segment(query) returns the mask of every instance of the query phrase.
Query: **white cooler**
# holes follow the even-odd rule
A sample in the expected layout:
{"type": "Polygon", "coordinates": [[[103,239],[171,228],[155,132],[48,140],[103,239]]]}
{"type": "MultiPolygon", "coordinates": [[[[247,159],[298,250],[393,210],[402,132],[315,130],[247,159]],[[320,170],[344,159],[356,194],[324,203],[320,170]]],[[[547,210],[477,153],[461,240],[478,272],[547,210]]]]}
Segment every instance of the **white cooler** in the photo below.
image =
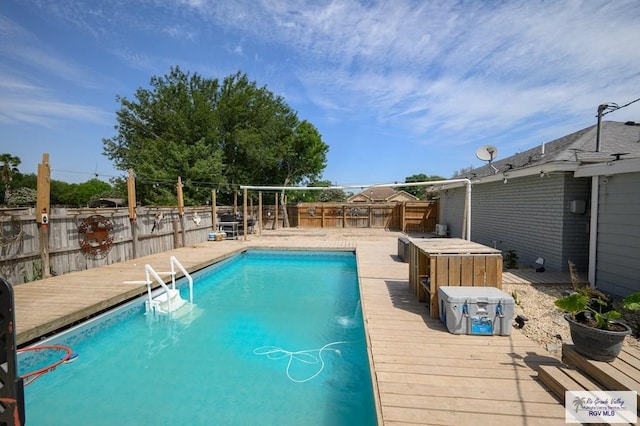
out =
{"type": "Polygon", "coordinates": [[[508,294],[494,287],[451,286],[438,287],[439,310],[441,319],[451,333],[456,334],[487,335],[499,335],[506,336],[510,335],[514,310],[514,299],[508,294]]]}

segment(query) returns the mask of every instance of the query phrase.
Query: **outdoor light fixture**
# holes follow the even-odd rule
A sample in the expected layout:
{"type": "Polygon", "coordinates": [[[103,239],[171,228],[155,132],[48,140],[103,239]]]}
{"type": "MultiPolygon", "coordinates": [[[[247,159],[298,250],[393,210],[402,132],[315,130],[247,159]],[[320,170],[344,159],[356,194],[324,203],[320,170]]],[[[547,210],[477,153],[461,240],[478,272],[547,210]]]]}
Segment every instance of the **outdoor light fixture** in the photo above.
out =
{"type": "Polygon", "coordinates": [[[504,177],[503,182],[505,184],[507,184],[508,180],[507,177],[504,177]]]}
{"type": "Polygon", "coordinates": [[[540,178],[543,178],[545,175],[545,173],[542,169],[540,172],[540,178]]]}

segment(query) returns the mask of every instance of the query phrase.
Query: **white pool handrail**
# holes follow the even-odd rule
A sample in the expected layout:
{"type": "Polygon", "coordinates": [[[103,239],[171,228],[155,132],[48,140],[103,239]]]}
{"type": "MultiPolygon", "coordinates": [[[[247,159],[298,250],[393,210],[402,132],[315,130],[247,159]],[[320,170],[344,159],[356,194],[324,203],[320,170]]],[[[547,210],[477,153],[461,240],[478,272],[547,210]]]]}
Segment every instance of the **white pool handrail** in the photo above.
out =
{"type": "Polygon", "coordinates": [[[193,306],[193,279],[191,276],[175,256],[170,256],[170,262],[171,270],[167,272],[163,272],[155,271],[151,265],[145,263],[145,269],[146,279],[143,281],[123,281],[127,284],[144,284],[147,286],[148,300],[148,307],[151,308],[154,300],[152,292],[152,277],[162,287],[166,295],[167,309],[170,315],[173,311],[172,306],[171,293],[176,291],[175,284],[176,271],[175,268],[177,266],[187,279],[189,284],[189,303],[193,306]],[[161,275],[171,275],[171,289],[161,277],[161,275]]]}
{"type": "Polygon", "coordinates": [[[183,266],[177,259],[174,255],[170,257],[171,267],[172,281],[173,289],[175,289],[175,276],[176,274],[175,269],[176,265],[187,279],[189,284],[189,302],[193,305],[193,280],[191,276],[183,266]]]}
{"type": "MultiPolygon", "coordinates": [[[[170,313],[172,312],[171,305],[171,300],[169,296],[170,292],[168,287],[160,276],[158,272],[155,271],[151,265],[145,264],[146,281],[149,299],[149,303],[151,307],[153,301],[151,284],[150,275],[161,285],[165,292],[167,296],[168,312],[170,313]]],[[[172,289],[175,290],[175,280],[173,275],[172,278],[172,289]]]]}

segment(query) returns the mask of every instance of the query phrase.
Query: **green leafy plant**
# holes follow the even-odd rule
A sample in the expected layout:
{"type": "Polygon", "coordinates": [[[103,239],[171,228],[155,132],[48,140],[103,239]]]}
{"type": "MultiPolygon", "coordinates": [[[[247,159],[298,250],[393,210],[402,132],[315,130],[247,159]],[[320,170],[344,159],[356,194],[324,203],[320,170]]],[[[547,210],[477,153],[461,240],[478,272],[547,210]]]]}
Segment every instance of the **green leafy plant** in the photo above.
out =
{"type": "Polygon", "coordinates": [[[637,292],[626,297],[623,301],[623,307],[624,309],[633,310],[640,310],[640,292],[637,292]]]}
{"type": "Polygon", "coordinates": [[[515,249],[510,249],[505,252],[503,256],[504,260],[504,264],[506,269],[517,269],[518,267],[518,262],[519,258],[517,253],[515,249]]]}
{"type": "Polygon", "coordinates": [[[602,312],[602,309],[607,307],[607,302],[600,297],[592,298],[585,294],[577,293],[571,293],[571,294],[555,301],[555,305],[564,311],[571,314],[572,319],[576,320],[576,314],[580,312],[587,311],[591,312],[598,328],[604,329],[608,329],[610,322],[621,317],[621,313],[617,311],[613,310],[602,312]],[[592,307],[594,304],[598,306],[598,310],[592,307]]]}
{"type": "Polygon", "coordinates": [[[516,290],[513,290],[511,294],[512,298],[514,299],[514,303],[517,305],[520,305],[521,301],[520,301],[516,290]]]}
{"type": "MultiPolygon", "coordinates": [[[[608,299],[606,295],[588,286],[581,286],[578,279],[574,264],[569,262],[570,275],[574,291],[570,294],[554,301],[556,306],[569,314],[574,321],[576,320],[576,315],[581,312],[590,312],[597,328],[604,329],[610,329],[611,322],[622,317],[621,313],[615,310],[606,310],[608,307],[608,299]]],[[[636,310],[640,309],[640,291],[629,296],[623,300],[623,309],[636,310]]]]}

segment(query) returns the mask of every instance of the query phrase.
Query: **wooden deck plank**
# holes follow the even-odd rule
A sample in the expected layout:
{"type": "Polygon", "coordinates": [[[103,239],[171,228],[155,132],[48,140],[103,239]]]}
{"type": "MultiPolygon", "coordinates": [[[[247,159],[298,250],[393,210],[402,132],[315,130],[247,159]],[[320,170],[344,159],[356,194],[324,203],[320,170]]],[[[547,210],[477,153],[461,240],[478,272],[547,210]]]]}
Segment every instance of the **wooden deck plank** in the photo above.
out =
{"type": "MultiPolygon", "coordinates": [[[[498,400],[515,401],[522,401],[525,394],[527,401],[542,403],[552,403],[554,397],[550,397],[548,390],[538,384],[532,382],[532,386],[524,386],[519,391],[501,386],[496,386],[489,389],[485,384],[476,388],[464,388],[466,393],[471,397],[482,398],[490,398],[498,400]]],[[[460,388],[452,386],[449,382],[439,382],[427,384],[385,382],[385,392],[401,395],[413,395],[449,397],[453,398],[460,397],[460,388]]],[[[460,386],[465,386],[462,382],[460,386]]]]}
{"type": "Polygon", "coordinates": [[[432,409],[389,406],[386,411],[385,422],[388,420],[390,425],[394,422],[402,422],[406,424],[435,425],[472,425],[476,424],[499,425],[507,425],[548,426],[551,424],[564,424],[564,408],[561,417],[555,413],[538,413],[533,410],[523,410],[523,414],[513,416],[505,415],[500,412],[496,412],[488,414],[469,411],[465,410],[461,411],[443,409],[439,408],[432,409]]]}
{"type": "MultiPolygon", "coordinates": [[[[252,236],[245,242],[241,240],[204,243],[96,269],[16,286],[16,324],[19,343],[24,343],[96,312],[145,292],[145,287],[121,284],[127,280],[140,280],[144,278],[144,264],[148,263],[158,270],[167,269],[169,256],[174,255],[191,272],[251,247],[276,248],[326,248],[340,250],[356,248],[357,254],[363,316],[365,320],[380,424],[522,424],[531,425],[564,423],[564,409],[535,375],[539,365],[554,365],[559,362],[515,328],[510,336],[463,336],[450,334],[440,321],[430,319],[428,310],[408,288],[409,265],[396,260],[397,237],[403,234],[377,230],[345,230],[338,232],[287,229],[281,232],[263,232],[262,236],[252,236]]],[[[503,279],[524,280],[505,273],[503,279]]],[[[530,279],[541,277],[535,274],[525,276],[530,279]]],[[[458,253],[459,247],[448,247],[458,253]]],[[[437,242],[445,247],[448,241],[437,242]]],[[[561,279],[544,277],[553,281],[561,279]]]]}
{"type": "Polygon", "coordinates": [[[556,366],[544,366],[538,370],[538,378],[549,387],[559,400],[563,401],[562,395],[564,395],[565,391],[570,389],[573,390],[582,390],[583,388],[569,376],[565,375],[562,369],[556,366]]]}
{"type": "Polygon", "coordinates": [[[640,363],[636,362],[638,354],[640,356],[640,351],[632,347],[623,347],[620,356],[612,362],[604,362],[588,359],[579,354],[572,345],[564,344],[562,350],[562,357],[564,362],[577,368],[597,382],[606,390],[633,391],[637,392],[637,403],[638,413],[640,413],[640,363]]]}

